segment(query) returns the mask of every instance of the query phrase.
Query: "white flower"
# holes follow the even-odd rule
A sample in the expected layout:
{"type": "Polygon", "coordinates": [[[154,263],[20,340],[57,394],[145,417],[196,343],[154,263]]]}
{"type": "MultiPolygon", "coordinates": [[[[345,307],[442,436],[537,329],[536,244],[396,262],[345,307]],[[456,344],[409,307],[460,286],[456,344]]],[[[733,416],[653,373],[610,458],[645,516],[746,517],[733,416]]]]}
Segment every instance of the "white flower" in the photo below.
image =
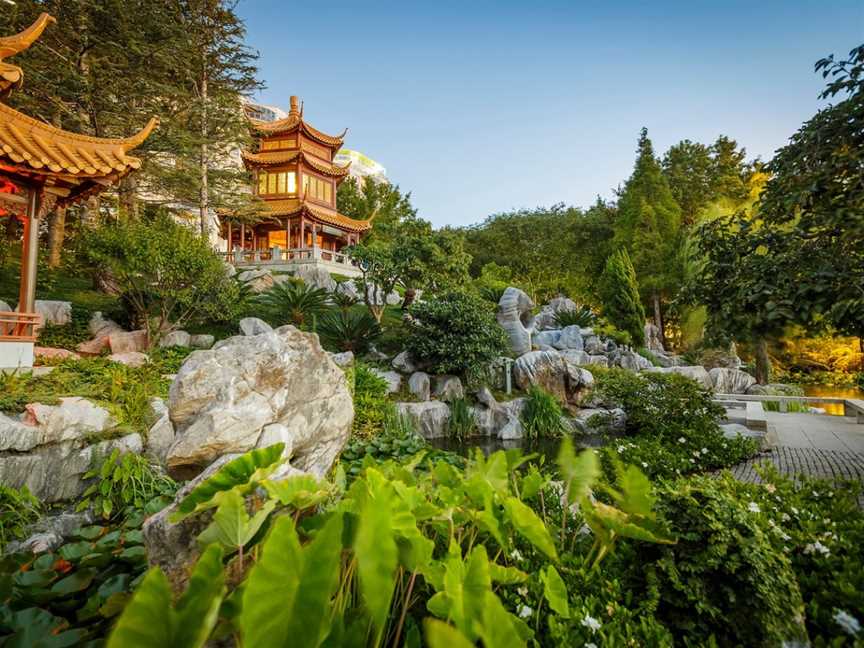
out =
{"type": "Polygon", "coordinates": [[[683,437],[679,437],[678,442],[682,444],[686,443],[686,439],[683,437]]]}
{"type": "Polygon", "coordinates": [[[533,609],[526,605],[522,605],[518,612],[519,617],[525,619],[530,617],[533,613],[533,609]]]}
{"type": "Polygon", "coordinates": [[[813,496],[818,498],[819,497],[819,493],[818,492],[814,490],[812,493],[813,496]]]}
{"type": "Polygon", "coordinates": [[[799,515],[799,512],[797,508],[795,507],[791,507],[791,510],[794,515],[799,515]]]}
{"type": "Polygon", "coordinates": [[[510,554],[510,558],[515,561],[519,561],[523,560],[523,556],[522,555],[519,551],[518,549],[514,549],[510,554]]]}
{"type": "Polygon", "coordinates": [[[591,642],[584,644],[584,648],[597,648],[597,645],[592,642],[591,642]]]}
{"type": "Polygon", "coordinates": [[[748,505],[748,510],[753,513],[757,513],[761,512],[761,510],[759,506],[756,502],[751,501],[748,505]]]}
{"type": "Polygon", "coordinates": [[[696,464],[694,463],[696,463],[695,459],[691,458],[690,459],[690,463],[696,464]]]}
{"type": "Polygon", "coordinates": [[[584,524],[578,529],[577,533],[580,535],[590,535],[592,532],[590,526],[586,524],[584,524]]]}
{"type": "Polygon", "coordinates": [[[625,450],[626,449],[625,446],[621,445],[620,444],[617,448],[617,452],[619,453],[623,453],[625,450]]]}
{"type": "Polygon", "coordinates": [[[590,629],[593,633],[600,629],[601,625],[599,621],[593,617],[586,614],[585,618],[581,621],[581,625],[590,629]]]}
{"type": "Polygon", "coordinates": [[[830,555],[830,549],[817,540],[815,543],[809,544],[803,549],[805,554],[815,553],[819,553],[825,556],[830,555]]]}
{"type": "Polygon", "coordinates": [[[722,448],[727,448],[727,443],[723,442],[725,443],[722,443],[722,448]]]}
{"type": "Polygon", "coordinates": [[[525,597],[528,595],[528,591],[527,587],[524,587],[524,586],[517,589],[517,592],[520,596],[525,597]]]}
{"type": "Polygon", "coordinates": [[[643,468],[648,468],[648,466],[647,462],[644,462],[643,460],[642,464],[643,468]]]}
{"type": "Polygon", "coordinates": [[[781,516],[781,520],[785,522],[790,520],[791,519],[789,515],[787,513],[783,512],[781,516]]]}
{"type": "Polygon", "coordinates": [[[861,631],[861,625],[857,618],[846,612],[846,611],[837,609],[834,614],[833,619],[846,633],[855,636],[861,631]]]}
{"type": "Polygon", "coordinates": [[[701,450],[702,454],[706,454],[708,453],[708,449],[704,447],[701,450]]]}

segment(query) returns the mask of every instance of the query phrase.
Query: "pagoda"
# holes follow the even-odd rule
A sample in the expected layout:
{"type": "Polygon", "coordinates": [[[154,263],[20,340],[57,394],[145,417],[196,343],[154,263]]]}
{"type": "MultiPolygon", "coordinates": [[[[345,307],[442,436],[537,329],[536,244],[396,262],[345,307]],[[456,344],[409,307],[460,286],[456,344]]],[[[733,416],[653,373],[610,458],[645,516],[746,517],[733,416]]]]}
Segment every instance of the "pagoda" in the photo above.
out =
{"type": "Polygon", "coordinates": [[[7,63],[4,59],[23,51],[35,42],[54,18],[43,12],[29,28],[18,34],[0,38],[0,218],[16,218],[23,222],[24,229],[22,245],[19,298],[17,312],[0,312],[0,369],[31,367],[33,360],[33,348],[40,319],[35,309],[39,221],[55,207],[68,206],[105,190],[141,165],[140,159],[128,155],[129,151],[141,145],[157,124],[155,117],[137,134],[131,137],[114,139],[93,137],[68,132],[27,116],[6,105],[2,100],[12,89],[22,85],[24,74],[20,67],[7,63]]]}
{"type": "Polygon", "coordinates": [[[339,184],[348,176],[349,166],[334,165],[333,159],[342,146],[345,132],[337,136],[325,134],[311,126],[305,119],[298,97],[291,96],[289,116],[274,121],[248,120],[255,139],[254,151],[240,151],[245,167],[253,173],[253,193],[261,200],[262,208],[259,221],[254,225],[237,224],[229,217],[222,217],[222,233],[227,241],[228,260],[238,265],[267,263],[293,265],[304,263],[316,263],[350,276],[356,274],[356,269],[343,249],[359,242],[362,236],[371,229],[371,221],[353,219],[339,213],[336,208],[336,195],[339,184]]]}

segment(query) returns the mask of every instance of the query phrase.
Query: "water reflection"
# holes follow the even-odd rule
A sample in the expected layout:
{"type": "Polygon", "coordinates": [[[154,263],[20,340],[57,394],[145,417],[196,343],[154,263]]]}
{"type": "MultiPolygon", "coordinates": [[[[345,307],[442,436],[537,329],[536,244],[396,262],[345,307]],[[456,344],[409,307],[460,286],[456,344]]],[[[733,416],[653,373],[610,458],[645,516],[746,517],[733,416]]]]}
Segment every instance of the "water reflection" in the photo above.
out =
{"type": "MultiPolygon", "coordinates": [[[[803,389],[806,396],[857,399],[864,399],[864,391],[854,387],[841,387],[822,385],[804,385],[803,389]]],[[[842,403],[826,403],[812,402],[811,406],[824,409],[827,414],[838,416],[844,416],[844,407],[842,403]]]]}

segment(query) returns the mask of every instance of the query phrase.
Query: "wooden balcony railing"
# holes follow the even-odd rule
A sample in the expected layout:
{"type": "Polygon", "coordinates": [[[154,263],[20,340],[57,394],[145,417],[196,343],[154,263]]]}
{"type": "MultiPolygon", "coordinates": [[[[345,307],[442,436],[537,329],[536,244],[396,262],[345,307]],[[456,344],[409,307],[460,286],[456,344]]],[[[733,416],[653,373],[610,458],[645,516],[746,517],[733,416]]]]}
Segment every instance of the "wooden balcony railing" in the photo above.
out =
{"type": "Polygon", "coordinates": [[[306,248],[297,248],[284,250],[275,247],[270,249],[256,250],[242,250],[238,249],[230,253],[222,253],[228,262],[236,266],[245,265],[255,265],[263,263],[285,263],[293,261],[304,261],[319,260],[346,266],[355,266],[354,262],[348,254],[316,247],[306,248]]]}
{"type": "Polygon", "coordinates": [[[23,342],[36,341],[36,328],[41,324],[41,315],[34,313],[24,313],[0,311],[0,342],[5,341],[23,342]]]}

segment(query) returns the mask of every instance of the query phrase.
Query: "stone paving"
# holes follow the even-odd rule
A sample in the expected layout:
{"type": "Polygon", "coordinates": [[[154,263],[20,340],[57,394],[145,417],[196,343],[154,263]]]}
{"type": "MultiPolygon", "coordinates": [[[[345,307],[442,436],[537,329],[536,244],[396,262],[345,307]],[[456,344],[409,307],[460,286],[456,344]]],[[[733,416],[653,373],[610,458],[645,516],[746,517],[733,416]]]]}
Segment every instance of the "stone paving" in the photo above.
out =
{"type": "Polygon", "coordinates": [[[800,474],[820,478],[842,480],[852,479],[864,482],[864,425],[858,424],[854,418],[813,414],[766,412],[770,435],[774,441],[773,447],[748,461],[733,467],[730,471],[740,480],[750,482],[760,481],[755,469],[760,463],[770,462],[784,475],[800,474]]]}

